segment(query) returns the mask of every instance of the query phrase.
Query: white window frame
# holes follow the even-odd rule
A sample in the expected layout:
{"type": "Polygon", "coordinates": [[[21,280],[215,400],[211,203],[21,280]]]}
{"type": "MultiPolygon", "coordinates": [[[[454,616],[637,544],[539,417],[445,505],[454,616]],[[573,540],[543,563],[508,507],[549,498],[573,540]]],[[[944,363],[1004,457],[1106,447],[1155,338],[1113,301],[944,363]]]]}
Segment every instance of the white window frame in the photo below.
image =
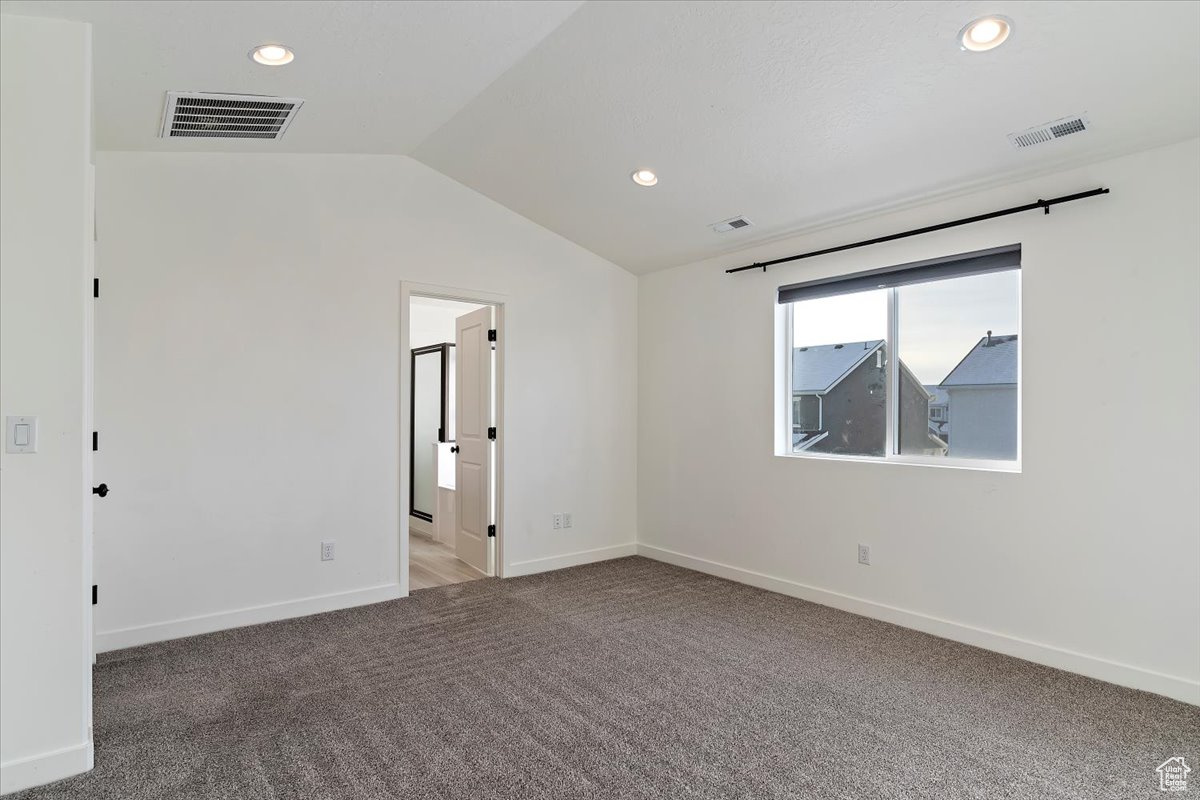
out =
{"type": "Polygon", "coordinates": [[[977,459],[898,453],[898,432],[895,417],[898,411],[899,372],[897,365],[898,320],[897,309],[899,288],[888,288],[887,319],[887,369],[888,401],[886,405],[886,443],[884,456],[866,456],[819,453],[806,451],[792,452],[791,402],[792,398],[792,348],[794,303],[775,303],[776,351],[776,457],[796,459],[859,462],[874,464],[901,465],[1014,473],[1021,473],[1023,442],[1023,360],[1024,344],[1021,293],[1022,279],[1021,270],[1016,270],[1018,285],[1017,309],[1018,329],[1017,400],[1017,456],[1015,460],[977,459]]]}

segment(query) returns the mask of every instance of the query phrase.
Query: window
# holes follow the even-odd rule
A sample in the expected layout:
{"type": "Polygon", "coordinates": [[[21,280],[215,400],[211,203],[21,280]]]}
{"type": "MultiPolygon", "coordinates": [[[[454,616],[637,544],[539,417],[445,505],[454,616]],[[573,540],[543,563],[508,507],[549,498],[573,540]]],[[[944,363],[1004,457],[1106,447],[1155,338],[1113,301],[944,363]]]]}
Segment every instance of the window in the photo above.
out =
{"type": "Polygon", "coordinates": [[[821,428],[821,401],[819,396],[814,394],[794,396],[793,405],[793,425],[797,433],[819,431],[821,428]]]}
{"type": "Polygon", "coordinates": [[[779,299],[787,319],[786,347],[788,414],[784,454],[863,457],[894,461],[1013,468],[1019,456],[1018,412],[1020,247],[1014,246],[779,288],[779,299]]]}

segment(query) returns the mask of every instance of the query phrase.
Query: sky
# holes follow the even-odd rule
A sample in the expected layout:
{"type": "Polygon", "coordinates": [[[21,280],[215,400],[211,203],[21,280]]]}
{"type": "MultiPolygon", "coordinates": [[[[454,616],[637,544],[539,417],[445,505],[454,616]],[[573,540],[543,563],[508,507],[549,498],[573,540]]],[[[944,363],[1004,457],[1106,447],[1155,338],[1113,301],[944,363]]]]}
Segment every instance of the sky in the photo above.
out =
{"type": "MultiPolygon", "coordinates": [[[[1019,271],[1009,271],[902,287],[898,289],[899,353],[901,359],[924,385],[939,384],[989,329],[996,335],[1019,333],[1019,271]]],[[[887,338],[887,290],[872,291],[805,301],[793,305],[794,346],[810,346],[887,338]]]]}

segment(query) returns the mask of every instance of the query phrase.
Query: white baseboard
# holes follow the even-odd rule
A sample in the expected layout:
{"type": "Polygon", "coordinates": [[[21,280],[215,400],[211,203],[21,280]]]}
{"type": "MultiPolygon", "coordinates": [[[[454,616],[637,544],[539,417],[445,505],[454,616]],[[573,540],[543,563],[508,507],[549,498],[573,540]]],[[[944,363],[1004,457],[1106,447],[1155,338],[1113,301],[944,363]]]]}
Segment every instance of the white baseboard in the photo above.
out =
{"type": "Polygon", "coordinates": [[[95,638],[95,652],[102,652],[233,628],[281,620],[402,598],[400,584],[393,583],[336,593],[239,609],[96,633],[95,638]]]}
{"type": "Polygon", "coordinates": [[[1200,682],[1195,681],[1011,636],[899,608],[761,573],[708,560],[645,544],[638,543],[637,553],[645,557],[864,616],[1104,681],[1162,695],[1191,704],[1200,705],[1200,682]]]}
{"type": "Polygon", "coordinates": [[[504,573],[504,577],[517,577],[617,558],[636,555],[638,546],[634,542],[624,544],[517,562],[508,565],[504,573]]]}
{"type": "Polygon", "coordinates": [[[89,741],[65,748],[0,764],[0,794],[6,794],[56,781],[91,770],[93,766],[93,744],[89,741]]]}
{"type": "Polygon", "coordinates": [[[409,529],[411,533],[416,533],[432,540],[437,540],[437,530],[435,524],[415,516],[409,516],[409,529]]]}

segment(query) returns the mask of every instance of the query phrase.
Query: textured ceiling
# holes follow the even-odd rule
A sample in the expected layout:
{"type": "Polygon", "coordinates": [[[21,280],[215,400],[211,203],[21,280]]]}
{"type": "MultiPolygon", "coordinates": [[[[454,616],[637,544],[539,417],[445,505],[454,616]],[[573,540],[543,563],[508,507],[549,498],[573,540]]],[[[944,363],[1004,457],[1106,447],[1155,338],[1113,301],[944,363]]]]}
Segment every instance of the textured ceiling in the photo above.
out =
{"type": "Polygon", "coordinates": [[[905,201],[1200,134],[1200,3],[913,2],[693,3],[588,3],[414,152],[429,165],[636,273],[663,268],[736,249],[766,238],[905,201]],[[1016,22],[1010,41],[994,51],[968,54],[957,47],[956,34],[963,25],[984,13],[1004,13],[1016,22]],[[1089,133],[1015,152],[1006,133],[1085,111],[1095,125],[1089,133]],[[707,224],[745,214],[756,226],[718,235],[707,224]],[[628,174],[642,165],[657,170],[661,182],[651,189],[636,186],[628,174]]]}
{"type": "Polygon", "coordinates": [[[94,24],[97,145],[100,149],[374,153],[408,154],[633,272],[644,272],[736,250],[781,235],[906,203],[1200,135],[1200,3],[1192,2],[618,2],[48,2],[0,0],[3,12],[86,19],[94,24]],[[169,89],[293,95],[308,101],[281,142],[157,139],[163,93],[169,89]],[[1015,29],[1006,45],[982,55],[960,51],[954,37],[963,24],[988,12],[1012,17],[1015,29]],[[1079,112],[1090,115],[1092,131],[1018,152],[1005,139],[1011,132],[1079,112]],[[296,48],[297,61],[281,70],[256,66],[245,57],[251,46],[273,39],[296,48]],[[755,226],[717,235],[707,225],[742,213],[755,226]],[[641,189],[628,179],[634,167],[650,167],[660,174],[659,186],[641,189]]]}
{"type": "Polygon", "coordinates": [[[581,5],[577,2],[330,2],[326,0],[279,2],[231,2],[213,0],[48,2],[33,0],[2,0],[0,12],[61,17],[93,23],[96,147],[103,150],[218,151],[351,153],[406,153],[438,128],[581,5]],[[185,141],[158,139],[164,95],[168,90],[264,94],[299,97],[307,100],[287,134],[279,141],[189,139],[185,141]],[[274,69],[253,63],[246,54],[263,42],[284,42],[298,53],[293,64],[274,69]]]}

